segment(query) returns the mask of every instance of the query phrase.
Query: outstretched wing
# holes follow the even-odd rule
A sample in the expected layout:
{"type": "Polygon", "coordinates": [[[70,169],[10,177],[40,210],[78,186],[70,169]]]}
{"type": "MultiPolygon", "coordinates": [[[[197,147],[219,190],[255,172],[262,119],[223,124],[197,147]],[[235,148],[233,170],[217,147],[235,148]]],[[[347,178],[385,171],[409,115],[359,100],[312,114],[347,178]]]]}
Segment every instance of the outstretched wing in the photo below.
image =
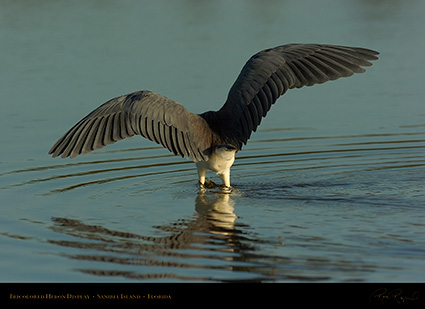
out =
{"type": "Polygon", "coordinates": [[[347,77],[355,73],[361,73],[365,71],[362,67],[372,65],[368,60],[376,60],[379,53],[375,51],[362,48],[328,45],[306,44],[289,44],[261,51],[250,58],[243,68],[237,79],[231,88],[224,106],[216,113],[215,117],[221,123],[216,127],[221,127],[220,131],[225,132],[229,140],[240,147],[247,142],[251,134],[258,126],[276,100],[289,89],[319,84],[342,77],[347,77]]]}
{"type": "Polygon", "coordinates": [[[195,161],[206,160],[206,150],[211,146],[211,133],[208,125],[203,118],[186,110],[182,105],[161,95],[148,91],[141,91],[115,98],[103,104],[81,120],[56,142],[49,152],[55,157],[60,155],[64,158],[68,156],[72,158],[104,147],[117,141],[138,134],[165,147],[176,155],[189,158],[195,161]]]}

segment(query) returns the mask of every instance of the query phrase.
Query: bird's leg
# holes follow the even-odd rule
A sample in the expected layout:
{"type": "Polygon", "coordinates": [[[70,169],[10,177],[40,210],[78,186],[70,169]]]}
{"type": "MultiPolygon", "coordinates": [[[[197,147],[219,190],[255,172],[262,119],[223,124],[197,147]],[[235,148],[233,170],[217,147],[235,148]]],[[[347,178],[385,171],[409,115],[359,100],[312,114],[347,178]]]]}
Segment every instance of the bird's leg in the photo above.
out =
{"type": "Polygon", "coordinates": [[[230,185],[230,167],[229,169],[224,172],[225,173],[219,174],[219,175],[222,181],[224,186],[222,187],[221,188],[221,192],[229,194],[233,192],[233,188],[230,185]]]}
{"type": "MultiPolygon", "coordinates": [[[[208,168],[211,168],[210,164],[204,161],[201,161],[196,163],[199,180],[199,185],[201,189],[208,188],[214,188],[218,186],[213,182],[208,180],[207,182],[206,177],[206,175],[208,168]]],[[[217,172],[223,183],[224,187],[229,188],[230,188],[230,167],[234,160],[234,156],[231,160],[226,160],[225,165],[224,167],[221,166],[217,166],[221,169],[217,169],[214,165],[213,171],[217,172]]]]}
{"type": "Polygon", "coordinates": [[[230,168],[226,170],[223,173],[219,174],[220,177],[225,187],[230,188],[230,168]]]}
{"type": "Polygon", "coordinates": [[[207,169],[205,167],[198,163],[197,166],[198,176],[199,180],[199,184],[201,188],[204,188],[205,184],[206,175],[207,169]]]}

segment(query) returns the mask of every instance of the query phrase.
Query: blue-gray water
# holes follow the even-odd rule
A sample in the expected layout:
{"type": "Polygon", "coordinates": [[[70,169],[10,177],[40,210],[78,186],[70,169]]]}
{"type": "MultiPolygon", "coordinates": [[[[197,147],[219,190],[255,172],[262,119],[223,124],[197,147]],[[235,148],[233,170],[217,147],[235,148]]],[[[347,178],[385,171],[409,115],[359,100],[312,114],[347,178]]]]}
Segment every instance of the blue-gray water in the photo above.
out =
{"type": "MultiPolygon", "coordinates": [[[[351,1],[347,0],[301,1],[2,1],[0,5],[0,100],[2,105],[0,168],[0,281],[5,282],[229,282],[234,281],[293,282],[423,282],[425,278],[425,128],[424,1],[351,1]],[[178,101],[197,114],[221,106],[233,81],[248,58],[259,50],[292,42],[327,43],[367,47],[381,52],[380,58],[366,73],[318,86],[289,91],[276,104],[246,147],[238,154],[232,173],[233,194],[221,194],[213,190],[201,195],[198,191],[196,170],[193,163],[170,154],[159,146],[140,137],[134,137],[73,160],[53,159],[46,154],[57,139],[86,114],[110,98],[137,90],[148,89],[178,101]]],[[[217,176],[209,174],[212,180],[220,182],[217,176]]]]}

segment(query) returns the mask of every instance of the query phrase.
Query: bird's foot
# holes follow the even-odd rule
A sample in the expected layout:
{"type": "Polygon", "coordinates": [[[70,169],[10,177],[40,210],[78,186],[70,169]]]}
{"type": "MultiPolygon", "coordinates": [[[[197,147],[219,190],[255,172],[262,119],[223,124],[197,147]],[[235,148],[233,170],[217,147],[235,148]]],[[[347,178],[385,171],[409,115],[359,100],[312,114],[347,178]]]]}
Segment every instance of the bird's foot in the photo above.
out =
{"type": "Polygon", "coordinates": [[[218,188],[220,191],[220,193],[224,193],[229,194],[233,192],[234,192],[234,188],[230,186],[228,186],[217,184],[214,182],[210,180],[206,180],[203,184],[199,182],[199,188],[201,192],[205,192],[210,189],[214,189],[218,188]]]}
{"type": "Polygon", "coordinates": [[[207,180],[203,183],[205,184],[200,183],[200,187],[206,189],[213,189],[221,186],[217,184],[210,180],[207,180]]]}
{"type": "Polygon", "coordinates": [[[221,193],[230,194],[235,190],[231,187],[226,186],[222,185],[224,186],[220,186],[220,189],[221,193]]]}

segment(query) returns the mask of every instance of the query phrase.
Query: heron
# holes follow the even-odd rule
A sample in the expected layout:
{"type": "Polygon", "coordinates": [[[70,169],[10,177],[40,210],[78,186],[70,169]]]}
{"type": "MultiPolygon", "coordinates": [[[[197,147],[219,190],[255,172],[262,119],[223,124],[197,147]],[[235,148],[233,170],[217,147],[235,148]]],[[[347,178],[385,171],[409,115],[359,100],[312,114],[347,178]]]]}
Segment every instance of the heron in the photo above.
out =
{"type": "Polygon", "coordinates": [[[179,103],[159,94],[146,90],[138,91],[111,99],[94,110],[76,124],[55,143],[48,153],[55,157],[60,156],[73,158],[81,154],[86,154],[129,137],[140,135],[164,147],[174,154],[191,160],[196,163],[200,187],[204,187],[206,183],[206,174],[209,169],[218,174],[225,188],[231,188],[230,179],[230,169],[235,160],[235,154],[242,149],[275,102],[289,89],[315,85],[366,71],[363,67],[373,65],[370,61],[378,59],[379,52],[365,48],[323,44],[287,44],[263,50],[255,54],[246,62],[236,80],[230,89],[224,105],[216,111],[208,111],[201,114],[192,113],[179,103]]]}

